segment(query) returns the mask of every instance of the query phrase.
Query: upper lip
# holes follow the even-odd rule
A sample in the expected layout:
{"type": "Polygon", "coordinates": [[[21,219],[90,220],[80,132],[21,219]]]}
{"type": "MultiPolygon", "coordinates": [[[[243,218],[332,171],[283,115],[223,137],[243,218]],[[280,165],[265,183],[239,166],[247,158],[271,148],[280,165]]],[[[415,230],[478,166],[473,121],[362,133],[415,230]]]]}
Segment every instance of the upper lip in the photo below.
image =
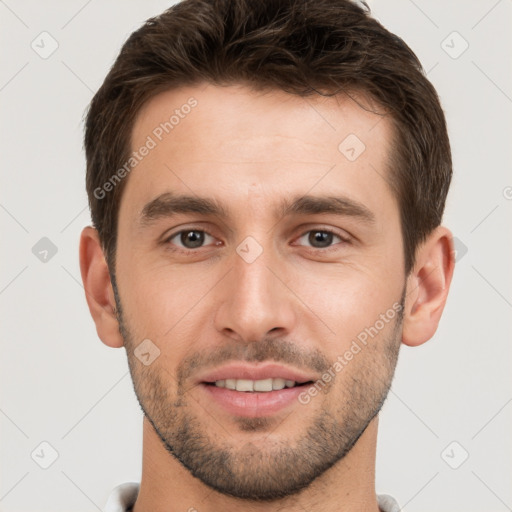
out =
{"type": "Polygon", "coordinates": [[[270,378],[282,378],[286,380],[294,381],[299,384],[316,380],[314,376],[305,373],[298,370],[274,363],[268,363],[255,366],[241,363],[231,363],[207,372],[202,375],[198,378],[198,383],[205,382],[213,383],[220,380],[231,379],[263,380],[270,378]]]}

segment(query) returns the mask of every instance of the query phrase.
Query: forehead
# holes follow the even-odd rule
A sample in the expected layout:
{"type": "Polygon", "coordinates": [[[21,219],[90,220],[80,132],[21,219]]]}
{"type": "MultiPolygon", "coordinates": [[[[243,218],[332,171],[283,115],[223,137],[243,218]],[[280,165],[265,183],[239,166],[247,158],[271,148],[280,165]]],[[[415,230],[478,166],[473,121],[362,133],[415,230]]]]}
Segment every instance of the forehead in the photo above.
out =
{"type": "Polygon", "coordinates": [[[163,92],[149,100],[139,112],[132,131],[131,148],[134,153],[146,153],[132,166],[121,203],[131,205],[132,214],[140,213],[145,204],[164,192],[178,192],[202,196],[208,195],[237,208],[263,208],[264,203],[273,200],[278,203],[287,195],[300,195],[310,192],[326,193],[335,190],[360,201],[366,196],[370,207],[379,195],[385,194],[392,203],[393,197],[386,181],[388,156],[391,137],[390,120],[365,108],[346,95],[327,97],[316,95],[301,97],[276,90],[256,91],[244,85],[218,86],[204,84],[163,92]]]}

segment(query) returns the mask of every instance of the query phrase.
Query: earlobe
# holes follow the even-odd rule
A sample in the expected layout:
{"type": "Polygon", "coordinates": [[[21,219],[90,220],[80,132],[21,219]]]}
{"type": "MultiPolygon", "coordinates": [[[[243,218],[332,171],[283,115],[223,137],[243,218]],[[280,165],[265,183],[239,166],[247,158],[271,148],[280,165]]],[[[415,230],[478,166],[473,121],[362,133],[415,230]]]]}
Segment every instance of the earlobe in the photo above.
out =
{"type": "Polygon", "coordinates": [[[80,241],[80,268],[87,301],[91,315],[95,323],[98,335],[105,344],[113,348],[118,348],[124,345],[120,332],[115,310],[115,304],[109,271],[101,246],[97,230],[91,227],[87,227],[82,230],[80,241]]]}
{"type": "Polygon", "coordinates": [[[453,274],[455,261],[452,238],[452,234],[447,228],[440,226],[434,230],[428,238],[416,251],[416,263],[407,280],[407,289],[403,325],[403,343],[409,346],[418,346],[432,338],[436,331],[446,302],[453,274]]]}

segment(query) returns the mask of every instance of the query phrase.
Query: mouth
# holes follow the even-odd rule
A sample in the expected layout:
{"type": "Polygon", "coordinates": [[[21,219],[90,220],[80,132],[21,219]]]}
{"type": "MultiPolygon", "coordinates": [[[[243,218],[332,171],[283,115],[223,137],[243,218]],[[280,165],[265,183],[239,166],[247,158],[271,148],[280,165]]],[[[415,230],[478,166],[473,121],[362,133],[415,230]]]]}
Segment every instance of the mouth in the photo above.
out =
{"type": "Polygon", "coordinates": [[[198,380],[199,388],[207,394],[209,407],[218,408],[231,416],[246,417],[257,417],[270,416],[278,413],[283,410],[300,405],[299,396],[303,392],[317,380],[313,375],[308,375],[298,370],[273,363],[269,363],[255,366],[251,365],[233,363],[212,371],[198,380]]]}

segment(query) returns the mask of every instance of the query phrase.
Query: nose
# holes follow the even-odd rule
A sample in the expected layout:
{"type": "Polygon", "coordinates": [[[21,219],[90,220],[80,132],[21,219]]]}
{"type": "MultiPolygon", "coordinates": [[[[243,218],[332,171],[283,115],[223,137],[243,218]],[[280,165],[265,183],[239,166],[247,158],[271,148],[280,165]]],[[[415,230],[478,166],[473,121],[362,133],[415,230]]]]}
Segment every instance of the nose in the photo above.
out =
{"type": "Polygon", "coordinates": [[[296,307],[293,294],[286,283],[287,279],[286,273],[282,260],[272,255],[270,250],[265,250],[253,261],[245,259],[240,254],[235,252],[232,257],[233,265],[216,297],[219,305],[215,315],[215,327],[221,333],[244,343],[259,341],[268,336],[285,336],[291,333],[297,320],[296,307]]]}

